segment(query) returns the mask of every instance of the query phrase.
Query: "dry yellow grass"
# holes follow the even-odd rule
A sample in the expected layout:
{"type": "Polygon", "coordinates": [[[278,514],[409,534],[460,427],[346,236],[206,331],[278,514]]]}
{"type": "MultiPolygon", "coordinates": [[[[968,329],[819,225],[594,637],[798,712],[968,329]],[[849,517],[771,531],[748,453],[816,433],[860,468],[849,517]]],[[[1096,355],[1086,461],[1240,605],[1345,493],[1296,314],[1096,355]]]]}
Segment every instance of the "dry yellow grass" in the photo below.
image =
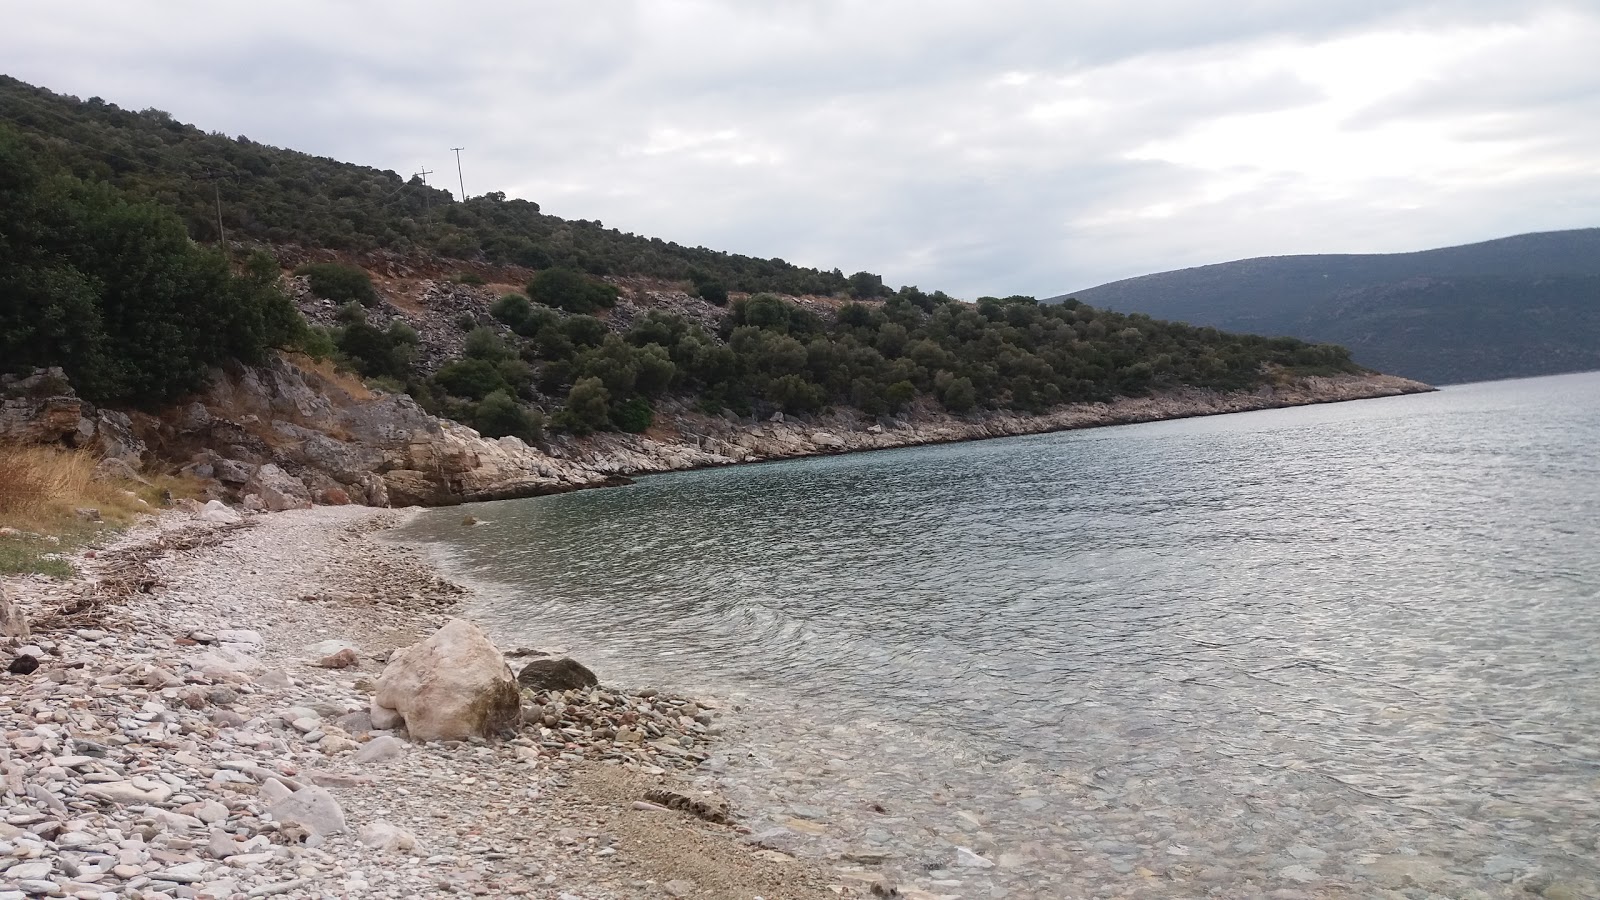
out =
{"type": "Polygon", "coordinates": [[[163,491],[170,491],[174,497],[195,497],[201,484],[188,479],[165,476],[150,477],[148,483],[96,480],[93,476],[98,460],[89,453],[52,447],[0,446],[0,525],[18,529],[22,534],[0,538],[0,573],[39,572],[60,577],[70,576],[72,569],[59,555],[90,543],[160,507],[163,491]],[[90,521],[77,515],[77,509],[97,509],[101,521],[90,521]]]}
{"type": "Polygon", "coordinates": [[[159,497],[160,489],[136,485],[94,480],[97,459],[88,453],[51,447],[8,447],[0,447],[0,524],[32,530],[49,531],[75,519],[75,509],[97,508],[106,521],[121,524],[150,509],[151,499],[141,495],[149,491],[159,497]]]}

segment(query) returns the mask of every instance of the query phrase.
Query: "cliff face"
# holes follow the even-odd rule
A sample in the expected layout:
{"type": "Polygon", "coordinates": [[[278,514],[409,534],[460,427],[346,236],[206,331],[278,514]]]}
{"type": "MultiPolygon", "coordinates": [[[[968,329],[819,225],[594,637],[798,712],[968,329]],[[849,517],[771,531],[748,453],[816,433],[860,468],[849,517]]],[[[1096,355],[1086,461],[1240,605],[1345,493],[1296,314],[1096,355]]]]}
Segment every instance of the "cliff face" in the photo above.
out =
{"type": "Polygon", "coordinates": [[[658,410],[659,425],[644,435],[602,434],[582,439],[563,437],[537,448],[515,438],[487,439],[463,425],[426,414],[409,396],[370,391],[351,379],[278,357],[270,366],[217,372],[209,391],[159,416],[95,412],[92,422],[60,377],[36,379],[26,400],[8,400],[4,431],[14,439],[52,442],[95,434],[119,457],[178,469],[205,481],[214,497],[278,510],[312,504],[435,505],[530,496],[623,483],[629,476],[758,461],[949,442],[1405,394],[1432,390],[1421,383],[1384,375],[1309,377],[1247,392],[1224,393],[1192,389],[1104,403],[1072,404],[1035,416],[1001,413],[956,417],[934,407],[915,408],[902,418],[881,422],[847,411],[803,421],[730,419],[683,408],[658,410]]]}

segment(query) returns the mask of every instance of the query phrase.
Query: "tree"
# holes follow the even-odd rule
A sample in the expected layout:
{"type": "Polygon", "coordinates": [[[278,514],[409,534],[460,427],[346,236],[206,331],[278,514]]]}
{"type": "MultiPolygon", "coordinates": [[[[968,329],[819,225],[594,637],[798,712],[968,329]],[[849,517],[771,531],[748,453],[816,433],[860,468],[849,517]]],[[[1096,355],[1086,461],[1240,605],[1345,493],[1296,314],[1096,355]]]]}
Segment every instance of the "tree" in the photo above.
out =
{"type": "Polygon", "coordinates": [[[860,271],[850,276],[848,280],[850,295],[856,299],[870,299],[882,296],[887,293],[881,276],[865,271],[860,271]]]}
{"type": "Polygon", "coordinates": [[[585,435],[594,431],[607,429],[610,425],[610,396],[601,380],[592,376],[578,379],[569,392],[566,401],[557,417],[557,424],[578,435],[585,435]]]}
{"type": "Polygon", "coordinates": [[[55,171],[24,148],[8,131],[0,130],[0,370],[62,365],[82,396],[97,403],[158,404],[202,387],[210,367],[232,360],[260,362],[270,348],[292,346],[305,335],[304,322],[258,258],[247,261],[243,274],[234,274],[222,253],[195,246],[176,217],[156,204],[130,200],[106,184],[91,184],[55,171]]]}

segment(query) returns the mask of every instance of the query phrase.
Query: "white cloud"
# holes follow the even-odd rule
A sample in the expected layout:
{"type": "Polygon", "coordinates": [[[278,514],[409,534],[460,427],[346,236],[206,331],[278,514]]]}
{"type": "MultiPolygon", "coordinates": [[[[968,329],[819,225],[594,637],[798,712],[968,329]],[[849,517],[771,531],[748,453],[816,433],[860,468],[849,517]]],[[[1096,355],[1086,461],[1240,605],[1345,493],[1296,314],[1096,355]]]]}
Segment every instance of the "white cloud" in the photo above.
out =
{"type": "Polygon", "coordinates": [[[552,3],[322,3],[288,0],[262,7],[180,1],[156,6],[85,0],[11,12],[0,46],[8,73],[50,88],[136,107],[158,106],[202,127],[404,172],[454,167],[447,147],[464,146],[467,189],[527,196],[554,213],[689,243],[855,271],[961,294],[1052,293],[1147,271],[1270,253],[1404,250],[1528,230],[1600,224],[1594,147],[1600,139],[1599,11],[1579,0],[1546,3],[1286,0],[1265,4],[1012,0],[968,3],[820,0],[634,0],[597,7],[552,3]]]}

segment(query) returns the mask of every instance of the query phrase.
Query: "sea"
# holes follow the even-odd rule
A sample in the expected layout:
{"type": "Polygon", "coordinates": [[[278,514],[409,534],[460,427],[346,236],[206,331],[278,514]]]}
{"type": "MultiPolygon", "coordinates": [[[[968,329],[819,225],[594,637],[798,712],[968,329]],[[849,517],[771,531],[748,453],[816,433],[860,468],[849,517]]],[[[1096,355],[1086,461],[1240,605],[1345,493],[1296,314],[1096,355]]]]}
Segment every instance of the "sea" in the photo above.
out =
{"type": "Polygon", "coordinates": [[[675,690],[716,704],[724,728],[696,782],[725,795],[760,846],[899,884],[912,897],[1600,898],[1600,372],[1446,387],[1428,394],[642,477],[634,486],[472,506],[478,526],[462,527],[462,509],[428,511],[402,532],[479,590],[470,613],[502,642],[575,655],[609,684],[675,690]]]}

